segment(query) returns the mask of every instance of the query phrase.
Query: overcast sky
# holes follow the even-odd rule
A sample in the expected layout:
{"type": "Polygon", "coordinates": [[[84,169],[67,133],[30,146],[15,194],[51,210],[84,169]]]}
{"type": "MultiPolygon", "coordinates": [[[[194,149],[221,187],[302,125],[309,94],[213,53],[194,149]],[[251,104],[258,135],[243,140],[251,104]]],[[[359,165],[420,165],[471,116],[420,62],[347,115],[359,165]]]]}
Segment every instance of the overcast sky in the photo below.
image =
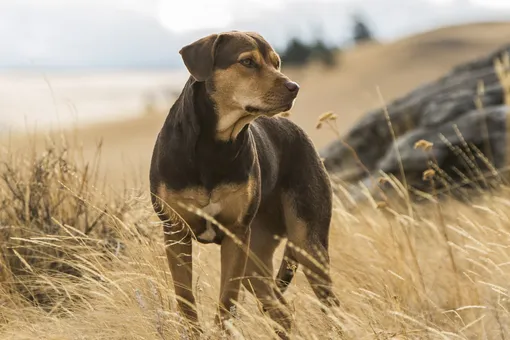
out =
{"type": "MultiPolygon", "coordinates": [[[[215,28],[219,29],[227,27],[234,22],[253,19],[268,10],[272,11],[283,9],[296,3],[303,2],[302,0],[0,0],[0,5],[24,5],[38,7],[60,8],[63,10],[75,7],[90,7],[132,10],[153,16],[159,20],[162,25],[174,32],[182,32],[206,28],[215,28]]],[[[446,10],[461,6],[468,6],[495,9],[510,9],[510,0],[377,0],[380,4],[394,6],[398,4],[404,7],[413,2],[425,2],[446,10]]],[[[353,10],[364,7],[362,3],[369,3],[374,1],[358,0],[313,0],[314,3],[328,3],[343,4],[346,10],[353,10]]]]}
{"type": "MultiPolygon", "coordinates": [[[[295,3],[301,2],[297,0],[218,0],[214,1],[206,0],[177,1],[173,0],[168,0],[155,3],[159,10],[159,18],[164,26],[175,31],[192,30],[198,22],[203,28],[216,27],[226,27],[236,21],[240,20],[256,18],[262,11],[273,10],[280,10],[295,3]]],[[[410,2],[417,2],[424,1],[429,2],[438,7],[448,8],[456,7],[463,3],[470,3],[470,5],[492,8],[510,8],[510,0],[400,0],[397,2],[404,6],[410,2]]],[[[346,10],[354,10],[357,8],[363,8],[363,2],[371,2],[360,0],[315,0],[314,3],[340,3],[344,4],[346,10]]],[[[387,4],[396,5],[396,1],[379,0],[379,4],[387,4]]]]}
{"type": "Polygon", "coordinates": [[[280,47],[291,38],[297,36],[307,40],[319,35],[331,44],[341,44],[351,37],[351,15],[359,10],[365,17],[380,40],[390,40],[441,26],[477,21],[510,20],[510,0],[0,0],[0,41],[9,48],[0,52],[0,66],[37,64],[42,65],[84,66],[91,65],[152,65],[181,64],[177,51],[182,45],[211,32],[232,29],[260,31],[272,44],[280,47]]]}

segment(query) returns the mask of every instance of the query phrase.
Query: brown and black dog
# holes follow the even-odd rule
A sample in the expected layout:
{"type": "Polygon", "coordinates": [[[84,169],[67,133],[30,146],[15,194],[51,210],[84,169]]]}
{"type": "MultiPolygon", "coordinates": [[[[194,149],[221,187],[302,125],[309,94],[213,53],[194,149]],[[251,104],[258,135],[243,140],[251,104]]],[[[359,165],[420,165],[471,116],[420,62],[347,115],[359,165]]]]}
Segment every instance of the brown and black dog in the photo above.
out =
{"type": "Polygon", "coordinates": [[[208,36],[182,48],[179,53],[191,75],[179,97],[172,107],[157,138],[153,154],[150,175],[150,184],[154,209],[164,223],[165,239],[168,259],[180,310],[199,331],[195,299],[192,289],[192,238],[202,243],[215,243],[221,246],[220,308],[215,321],[220,322],[230,317],[242,284],[257,297],[266,312],[287,332],[291,329],[292,319],[282,294],[290,282],[298,263],[306,267],[305,274],[317,297],[327,306],[338,305],[338,300],[332,290],[332,283],[329,271],[328,240],[332,208],[332,191],[327,173],[311,141],[302,129],[288,119],[274,116],[291,109],[300,87],[280,72],[280,58],[266,40],[257,33],[232,31],[208,36]],[[284,259],[275,284],[272,259],[280,237],[288,238],[284,259]],[[196,207],[215,219],[224,229],[187,209],[186,205],[196,207]]]}

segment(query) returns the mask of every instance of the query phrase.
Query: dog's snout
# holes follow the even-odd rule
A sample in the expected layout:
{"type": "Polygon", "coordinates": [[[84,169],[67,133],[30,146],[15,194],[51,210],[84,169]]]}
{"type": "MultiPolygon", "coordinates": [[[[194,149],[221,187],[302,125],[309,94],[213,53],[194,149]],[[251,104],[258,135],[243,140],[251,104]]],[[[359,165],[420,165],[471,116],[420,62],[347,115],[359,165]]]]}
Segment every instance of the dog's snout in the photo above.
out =
{"type": "Polygon", "coordinates": [[[299,86],[296,82],[291,81],[287,81],[286,83],[285,81],[285,87],[291,92],[296,93],[298,92],[300,87],[299,86]]]}

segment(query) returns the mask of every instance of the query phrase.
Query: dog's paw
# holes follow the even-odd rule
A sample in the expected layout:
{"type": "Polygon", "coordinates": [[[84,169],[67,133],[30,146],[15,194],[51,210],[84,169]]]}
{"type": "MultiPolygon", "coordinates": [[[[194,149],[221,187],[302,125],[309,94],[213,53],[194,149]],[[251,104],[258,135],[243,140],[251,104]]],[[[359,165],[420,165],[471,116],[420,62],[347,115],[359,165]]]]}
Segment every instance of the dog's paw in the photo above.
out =
{"type": "Polygon", "coordinates": [[[236,320],[240,319],[235,310],[235,309],[231,309],[231,313],[224,312],[223,314],[217,314],[215,317],[215,324],[220,330],[223,335],[227,335],[229,338],[238,339],[242,339],[243,337],[236,324],[236,320]]]}
{"type": "Polygon", "coordinates": [[[263,307],[264,313],[272,319],[279,327],[275,329],[275,333],[279,336],[280,339],[288,339],[288,335],[292,329],[293,321],[292,315],[290,311],[286,306],[276,301],[269,303],[265,303],[263,307]]]}

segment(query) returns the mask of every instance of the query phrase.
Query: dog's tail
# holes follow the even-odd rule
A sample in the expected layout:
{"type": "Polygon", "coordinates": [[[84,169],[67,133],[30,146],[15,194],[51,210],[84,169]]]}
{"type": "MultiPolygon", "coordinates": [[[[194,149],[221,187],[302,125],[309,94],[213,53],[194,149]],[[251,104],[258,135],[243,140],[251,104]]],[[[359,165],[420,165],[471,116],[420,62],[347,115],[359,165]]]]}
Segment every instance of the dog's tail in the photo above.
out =
{"type": "Polygon", "coordinates": [[[276,279],[276,284],[281,294],[283,294],[291,282],[298,268],[298,263],[296,259],[293,251],[287,242],[284,254],[283,259],[278,273],[276,279]]]}

